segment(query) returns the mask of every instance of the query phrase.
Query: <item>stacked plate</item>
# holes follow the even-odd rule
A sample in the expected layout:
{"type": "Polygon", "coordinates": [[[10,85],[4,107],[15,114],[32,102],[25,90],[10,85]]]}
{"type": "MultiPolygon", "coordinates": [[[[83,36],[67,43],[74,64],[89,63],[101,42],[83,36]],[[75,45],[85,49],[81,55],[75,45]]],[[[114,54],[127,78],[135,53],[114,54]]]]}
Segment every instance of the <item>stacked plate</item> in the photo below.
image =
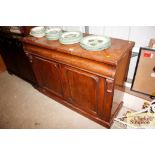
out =
{"type": "Polygon", "coordinates": [[[66,32],[62,33],[62,30],[59,28],[51,28],[47,30],[46,31],[44,27],[34,27],[36,28],[32,28],[30,34],[35,37],[39,37],[38,38],[42,37],[46,35],[46,38],[49,40],[58,40],[59,38],[60,43],[65,44],[72,44],[79,43],[80,41],[80,46],[85,49],[91,51],[100,51],[109,48],[111,45],[111,39],[109,37],[103,36],[94,36],[96,35],[87,36],[83,38],[83,34],[80,32],[66,32]]]}
{"type": "Polygon", "coordinates": [[[45,35],[45,28],[43,27],[35,27],[31,29],[30,35],[31,35],[38,38],[46,36],[45,35]]]}
{"type": "Polygon", "coordinates": [[[74,44],[80,42],[80,40],[83,38],[83,34],[80,32],[65,32],[63,33],[62,33],[59,39],[60,43],[65,44],[74,44]]]}
{"type": "Polygon", "coordinates": [[[80,42],[81,47],[87,50],[92,51],[99,51],[109,48],[111,45],[111,41],[109,37],[103,36],[97,36],[93,35],[91,36],[87,36],[83,38],[80,42]]]}
{"type": "Polygon", "coordinates": [[[46,38],[49,40],[58,40],[60,36],[62,31],[61,30],[60,28],[51,28],[47,30],[46,31],[46,38]]]}

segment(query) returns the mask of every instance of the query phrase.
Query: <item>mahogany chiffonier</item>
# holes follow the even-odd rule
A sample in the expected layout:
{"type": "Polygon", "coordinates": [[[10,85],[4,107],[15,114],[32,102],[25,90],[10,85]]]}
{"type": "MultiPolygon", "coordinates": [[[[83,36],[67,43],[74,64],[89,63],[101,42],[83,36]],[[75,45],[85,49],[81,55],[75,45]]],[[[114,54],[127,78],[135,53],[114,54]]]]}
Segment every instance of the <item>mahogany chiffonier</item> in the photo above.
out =
{"type": "Polygon", "coordinates": [[[134,45],[134,42],[111,38],[112,43],[111,47],[105,50],[95,52],[86,50],[80,47],[79,43],[71,45],[64,45],[57,41],[50,41],[43,37],[44,38],[25,37],[23,40],[24,50],[30,61],[37,81],[38,86],[37,89],[55,100],[76,111],[94,121],[108,128],[110,128],[114,118],[117,114],[121,107],[123,102],[121,96],[115,96],[115,86],[117,85],[122,86],[127,77],[129,62],[131,56],[131,52],[134,45]]]}

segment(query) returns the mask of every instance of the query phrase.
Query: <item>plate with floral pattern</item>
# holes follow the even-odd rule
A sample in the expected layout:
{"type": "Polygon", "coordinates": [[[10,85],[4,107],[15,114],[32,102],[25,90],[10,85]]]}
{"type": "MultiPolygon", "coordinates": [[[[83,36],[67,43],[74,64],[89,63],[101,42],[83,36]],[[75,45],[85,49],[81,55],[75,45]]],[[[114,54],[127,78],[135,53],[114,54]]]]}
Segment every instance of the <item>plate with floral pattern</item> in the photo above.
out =
{"type": "Polygon", "coordinates": [[[35,27],[31,29],[30,34],[31,35],[35,37],[40,38],[45,36],[45,28],[41,26],[39,27],[35,27]]]}
{"type": "Polygon", "coordinates": [[[81,47],[87,50],[94,51],[98,51],[106,49],[110,47],[111,45],[111,39],[109,37],[105,36],[101,36],[91,35],[92,36],[87,36],[83,38],[80,42],[81,47]]]}
{"type": "Polygon", "coordinates": [[[65,32],[63,33],[62,33],[59,39],[59,41],[63,44],[72,44],[80,42],[80,41],[83,37],[82,33],[80,32],[65,32]]]}
{"type": "Polygon", "coordinates": [[[59,28],[51,28],[47,30],[46,29],[45,35],[46,33],[46,38],[49,40],[58,40],[61,34],[62,30],[59,28]]]}

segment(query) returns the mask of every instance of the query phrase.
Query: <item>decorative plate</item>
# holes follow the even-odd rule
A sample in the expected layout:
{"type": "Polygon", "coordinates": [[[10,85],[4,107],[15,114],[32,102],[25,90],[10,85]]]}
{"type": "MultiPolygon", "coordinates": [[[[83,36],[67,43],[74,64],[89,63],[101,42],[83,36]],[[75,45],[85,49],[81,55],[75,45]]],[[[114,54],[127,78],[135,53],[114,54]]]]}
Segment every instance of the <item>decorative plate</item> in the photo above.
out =
{"type": "Polygon", "coordinates": [[[45,36],[45,33],[36,34],[32,34],[30,31],[30,35],[34,37],[40,38],[45,36]]]}
{"type": "Polygon", "coordinates": [[[60,28],[50,28],[52,29],[48,29],[46,32],[46,38],[49,40],[58,40],[60,36],[62,31],[61,30],[60,28]]]}
{"type": "Polygon", "coordinates": [[[126,112],[127,113],[123,115],[123,116],[115,118],[114,121],[118,122],[124,125],[128,128],[132,128],[147,129],[154,129],[155,127],[155,100],[152,101],[146,105],[146,103],[144,103],[143,107],[144,108],[140,110],[135,112],[130,111],[126,112]]]}
{"type": "Polygon", "coordinates": [[[39,37],[38,38],[45,36],[45,28],[43,27],[35,27],[31,29],[30,34],[31,35],[35,37],[39,37]]]}
{"type": "Polygon", "coordinates": [[[80,40],[81,40],[83,36],[81,32],[66,32],[62,33],[62,34],[59,39],[59,41],[63,44],[74,44],[80,42],[80,40]]]}
{"type": "Polygon", "coordinates": [[[87,36],[83,38],[80,42],[81,47],[87,50],[94,51],[98,51],[106,49],[110,47],[111,45],[111,41],[109,37],[103,36],[97,36],[93,35],[91,36],[87,36]]]}
{"type": "Polygon", "coordinates": [[[39,27],[35,27],[31,29],[31,34],[40,34],[45,33],[45,28],[41,26],[39,27]]]}

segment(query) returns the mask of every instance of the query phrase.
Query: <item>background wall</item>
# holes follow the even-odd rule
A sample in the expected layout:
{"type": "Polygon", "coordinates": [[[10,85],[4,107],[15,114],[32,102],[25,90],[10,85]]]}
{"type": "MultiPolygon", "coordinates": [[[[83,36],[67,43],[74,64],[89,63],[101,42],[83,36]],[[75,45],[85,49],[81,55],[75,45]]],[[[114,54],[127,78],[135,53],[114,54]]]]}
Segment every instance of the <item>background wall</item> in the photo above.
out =
{"type": "MultiPolygon", "coordinates": [[[[87,31],[91,34],[102,35],[104,35],[112,37],[117,38],[134,41],[135,43],[135,47],[133,48],[133,52],[137,52],[138,54],[140,46],[141,47],[145,47],[148,46],[149,42],[151,38],[155,38],[155,26],[91,26],[87,27],[83,26],[64,26],[63,29],[69,31],[79,31],[83,32],[87,31]]],[[[137,56],[131,58],[129,71],[128,74],[128,78],[131,79],[133,78],[134,73],[137,60],[137,56]]]]}

